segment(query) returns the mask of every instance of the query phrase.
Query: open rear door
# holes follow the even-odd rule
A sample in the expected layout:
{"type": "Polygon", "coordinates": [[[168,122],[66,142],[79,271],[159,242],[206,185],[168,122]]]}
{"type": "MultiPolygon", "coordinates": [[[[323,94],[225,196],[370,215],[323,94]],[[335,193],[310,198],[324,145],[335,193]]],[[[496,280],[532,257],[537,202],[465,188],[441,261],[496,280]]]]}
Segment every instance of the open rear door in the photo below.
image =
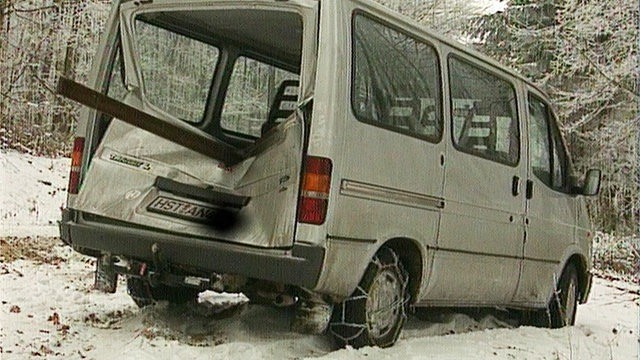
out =
{"type": "Polygon", "coordinates": [[[65,79],[61,79],[58,92],[112,118],[97,144],[86,147],[94,150],[73,208],[84,213],[87,219],[257,247],[286,249],[293,245],[304,138],[304,121],[297,107],[299,100],[310,95],[310,88],[300,88],[311,81],[312,72],[303,70],[311,64],[302,53],[315,52],[315,44],[305,45],[303,39],[314,39],[316,3],[305,1],[278,3],[264,0],[264,6],[246,8],[230,7],[229,2],[206,1],[202,8],[186,7],[183,11],[166,1],[146,5],[128,4],[122,10],[122,50],[127,81],[122,102],[65,79]],[[195,65],[184,65],[185,58],[178,48],[187,42],[215,47],[216,61],[210,61],[198,47],[191,47],[187,54],[202,60],[195,65]],[[174,42],[172,46],[150,42],[164,37],[174,42]]]}
{"type": "MultiPolygon", "coordinates": [[[[171,128],[171,135],[194,141],[193,146],[185,140],[178,140],[187,147],[120,120],[112,122],[94,156],[75,204],[76,209],[92,215],[169,232],[198,236],[261,247],[282,248],[292,246],[303,136],[301,119],[294,116],[270,131],[268,136],[243,152],[238,152],[200,132],[175,126],[104,96],[106,103],[94,102],[93,106],[104,112],[110,106],[113,113],[122,113],[118,118],[143,117],[150,122],[165,125],[151,131],[171,128]],[[201,148],[200,143],[210,143],[211,148],[201,148]]],[[[77,97],[61,86],[60,92],[72,98],[77,97]]]]}

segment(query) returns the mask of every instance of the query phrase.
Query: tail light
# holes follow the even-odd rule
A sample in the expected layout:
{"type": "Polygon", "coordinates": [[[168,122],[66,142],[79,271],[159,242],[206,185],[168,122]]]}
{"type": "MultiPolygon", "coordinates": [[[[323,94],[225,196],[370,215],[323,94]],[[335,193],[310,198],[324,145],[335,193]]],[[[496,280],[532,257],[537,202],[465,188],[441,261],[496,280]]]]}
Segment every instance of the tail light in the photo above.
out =
{"type": "Polygon", "coordinates": [[[79,137],[74,140],[72,155],[71,158],[71,167],[69,179],[68,189],[68,193],[73,194],[78,194],[80,178],[80,172],[84,147],[85,139],[81,137],[79,137]]]}
{"type": "Polygon", "coordinates": [[[332,167],[331,159],[326,158],[307,156],[305,159],[297,217],[299,222],[309,224],[320,225],[324,223],[326,217],[331,179],[332,167]]]}

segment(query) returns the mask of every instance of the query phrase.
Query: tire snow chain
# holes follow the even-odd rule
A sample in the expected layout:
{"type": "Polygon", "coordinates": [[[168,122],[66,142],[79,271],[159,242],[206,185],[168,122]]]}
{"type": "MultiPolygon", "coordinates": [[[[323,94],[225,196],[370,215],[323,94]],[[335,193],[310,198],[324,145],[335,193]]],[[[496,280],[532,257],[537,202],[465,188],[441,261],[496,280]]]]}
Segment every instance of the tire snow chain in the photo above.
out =
{"type": "MultiPolygon", "coordinates": [[[[330,328],[336,326],[350,327],[357,330],[354,335],[347,337],[343,337],[336,332],[332,331],[334,335],[346,343],[348,343],[362,335],[363,331],[367,328],[368,324],[359,324],[347,322],[345,318],[346,316],[346,306],[342,305],[340,308],[341,312],[339,321],[331,323],[330,328]]],[[[401,264],[397,255],[394,251],[390,251],[394,259],[393,262],[402,273],[402,291],[405,295],[408,284],[409,277],[407,272],[401,264]]],[[[369,298],[369,295],[359,284],[353,294],[359,293],[361,295],[354,295],[344,300],[344,304],[351,301],[356,301],[369,298]]],[[[406,310],[406,306],[409,301],[409,296],[405,297],[402,303],[401,310],[401,315],[405,320],[407,317],[406,310]]],[[[380,261],[377,255],[370,261],[381,270],[384,266],[380,261]]],[[[396,302],[390,305],[392,308],[399,304],[396,302]]],[[[401,331],[400,327],[395,331],[401,331]]]]}

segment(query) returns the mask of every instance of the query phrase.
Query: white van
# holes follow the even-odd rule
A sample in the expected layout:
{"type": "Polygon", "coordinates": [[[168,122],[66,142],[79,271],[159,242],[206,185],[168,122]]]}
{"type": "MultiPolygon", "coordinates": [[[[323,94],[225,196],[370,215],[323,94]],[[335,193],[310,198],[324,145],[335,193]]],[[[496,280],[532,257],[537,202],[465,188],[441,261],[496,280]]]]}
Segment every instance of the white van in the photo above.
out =
{"type": "Polygon", "coordinates": [[[368,0],[317,1],[311,0],[169,0],[115,2],[88,87],[61,78],[58,92],[85,105],[74,146],[68,201],[60,226],[62,239],[77,251],[98,258],[97,284],[113,292],[117,273],[128,277],[128,291],[140,307],[161,300],[183,303],[205,289],[244,292],[252,301],[296,306],[295,330],[319,333],[329,331],[341,345],[386,347],[396,342],[409,310],[421,307],[497,307],[524,311],[526,322],[555,327],[574,324],[577,303],[586,302],[591,282],[591,232],[583,197],[598,193],[601,172],[591,169],[582,182],[572,175],[571,161],[547,96],[524,78],[489,59],[368,0]]]}

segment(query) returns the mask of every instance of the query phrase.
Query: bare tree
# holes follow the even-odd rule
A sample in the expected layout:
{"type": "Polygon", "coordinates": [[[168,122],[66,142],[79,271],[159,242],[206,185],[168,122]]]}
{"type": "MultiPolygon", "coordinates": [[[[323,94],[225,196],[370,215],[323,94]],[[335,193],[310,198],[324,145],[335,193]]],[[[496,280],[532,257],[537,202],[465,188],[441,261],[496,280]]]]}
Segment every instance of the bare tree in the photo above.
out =
{"type": "Polygon", "coordinates": [[[524,73],[548,91],[555,100],[565,136],[569,141],[579,174],[592,167],[603,169],[604,177],[601,195],[591,203],[590,209],[598,227],[606,231],[622,233],[636,232],[640,216],[638,204],[638,120],[638,54],[637,3],[632,0],[538,0],[520,0],[521,5],[512,5],[506,13],[479,18],[468,31],[477,36],[479,48],[524,73]]]}
{"type": "Polygon", "coordinates": [[[53,154],[67,151],[77,112],[76,105],[59,102],[54,93],[57,77],[62,75],[83,79],[87,77],[94,51],[107,15],[110,1],[106,0],[65,1],[61,0],[2,0],[0,4],[0,77],[0,146],[40,153],[53,154]]]}
{"type": "MultiPolygon", "coordinates": [[[[505,1],[484,1],[493,8],[478,7],[475,2],[455,0],[375,0],[439,31],[476,46],[482,51],[515,68],[548,90],[556,102],[563,130],[574,155],[579,173],[590,167],[602,168],[605,174],[601,196],[591,204],[591,212],[599,228],[609,231],[634,232],[640,219],[638,149],[639,123],[638,72],[638,9],[635,0],[512,0],[504,10],[505,1]]],[[[67,152],[78,111],[76,105],[59,101],[52,91],[61,73],[85,82],[110,4],[110,0],[0,0],[0,146],[38,153],[55,154],[67,152]]],[[[274,85],[271,77],[270,83],[254,85],[255,89],[269,92],[274,85]]],[[[243,79],[253,82],[252,70],[247,68],[243,79]]]]}

